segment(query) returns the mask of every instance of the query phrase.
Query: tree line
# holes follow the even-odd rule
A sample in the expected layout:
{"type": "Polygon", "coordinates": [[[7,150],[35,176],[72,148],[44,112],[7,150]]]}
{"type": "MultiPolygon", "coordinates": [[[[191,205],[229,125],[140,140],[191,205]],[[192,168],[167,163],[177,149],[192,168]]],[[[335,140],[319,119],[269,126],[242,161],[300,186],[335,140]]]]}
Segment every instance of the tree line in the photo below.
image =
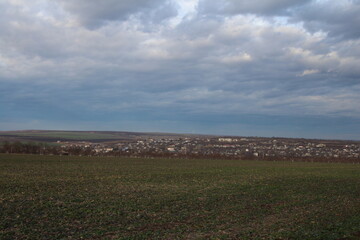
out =
{"type": "Polygon", "coordinates": [[[0,144],[0,153],[8,153],[29,154],[59,154],[59,148],[56,146],[52,146],[48,144],[39,142],[40,143],[30,142],[25,143],[23,142],[17,141],[13,142],[5,141],[0,144]]]}

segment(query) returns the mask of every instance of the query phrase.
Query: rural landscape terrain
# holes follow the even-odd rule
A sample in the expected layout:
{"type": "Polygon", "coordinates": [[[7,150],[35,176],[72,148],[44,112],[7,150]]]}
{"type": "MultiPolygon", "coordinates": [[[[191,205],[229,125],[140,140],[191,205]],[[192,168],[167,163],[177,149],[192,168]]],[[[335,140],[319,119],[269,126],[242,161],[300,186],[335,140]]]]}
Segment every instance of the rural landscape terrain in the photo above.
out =
{"type": "Polygon", "coordinates": [[[156,133],[124,132],[72,131],[45,131],[34,130],[30,131],[14,131],[0,132],[0,152],[7,153],[22,153],[64,155],[99,156],[157,157],[205,158],[215,158],[267,160],[334,162],[343,162],[360,163],[360,141],[329,140],[294,138],[276,138],[227,136],[200,135],[190,134],[156,133]]]}
{"type": "Polygon", "coordinates": [[[350,141],[262,138],[146,133],[111,132],[18,131],[1,133],[2,141],[0,160],[0,239],[290,239],[359,239],[360,227],[360,183],[359,142],[350,141]],[[311,156],[277,155],[277,148],[286,153],[292,149],[301,149],[300,154],[311,154],[311,156]],[[271,156],[259,155],[267,148],[274,149],[271,156]],[[180,154],[184,143],[192,152],[180,154]],[[151,147],[158,150],[157,155],[143,150],[151,147]],[[213,155],[205,153],[214,145],[213,155]],[[337,156],[329,156],[329,149],[333,151],[337,156]],[[26,155],[25,149],[36,151],[26,155]],[[327,155],[315,157],[322,152],[327,155]],[[285,142],[288,149],[284,149],[285,142]]]}
{"type": "Polygon", "coordinates": [[[0,240],[294,240],[360,240],[360,0],[145,0],[32,0],[0,0],[0,240]]]}

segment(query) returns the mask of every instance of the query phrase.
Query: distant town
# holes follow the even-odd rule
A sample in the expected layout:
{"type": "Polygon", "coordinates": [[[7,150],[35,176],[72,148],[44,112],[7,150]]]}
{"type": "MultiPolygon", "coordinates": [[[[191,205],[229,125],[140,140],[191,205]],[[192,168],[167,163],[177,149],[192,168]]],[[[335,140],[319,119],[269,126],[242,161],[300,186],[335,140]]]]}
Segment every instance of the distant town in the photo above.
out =
{"type": "Polygon", "coordinates": [[[304,139],[282,138],[242,137],[195,136],[169,135],[158,136],[145,135],[136,135],[136,137],[119,139],[106,139],[102,142],[95,142],[92,140],[57,140],[53,136],[50,142],[42,143],[26,142],[13,139],[9,141],[5,139],[0,147],[1,153],[23,153],[42,154],[65,155],[100,156],[120,156],[143,157],[167,157],[190,158],[221,158],[236,159],[259,160],[277,160],[300,161],[324,161],[347,162],[360,163],[360,141],[354,141],[328,140],[304,139]]]}
{"type": "Polygon", "coordinates": [[[62,153],[69,154],[74,153],[78,154],[85,153],[91,153],[91,155],[119,155],[142,156],[168,156],[211,157],[249,159],[309,159],[318,158],[324,159],[360,160],[360,144],[350,143],[345,144],[340,142],[323,141],[299,139],[243,138],[236,138],[220,137],[218,138],[189,138],[167,139],[146,139],[130,142],[107,144],[84,142],[57,142],[61,145],[62,153]]]}

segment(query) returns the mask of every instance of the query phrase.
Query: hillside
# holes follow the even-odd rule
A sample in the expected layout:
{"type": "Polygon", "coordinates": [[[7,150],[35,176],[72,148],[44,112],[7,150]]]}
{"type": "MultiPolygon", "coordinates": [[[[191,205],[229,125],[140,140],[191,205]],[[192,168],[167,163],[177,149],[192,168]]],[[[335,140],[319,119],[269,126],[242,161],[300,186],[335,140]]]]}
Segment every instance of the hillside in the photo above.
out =
{"type": "Polygon", "coordinates": [[[34,141],[45,142],[68,141],[73,141],[104,142],[123,141],[127,141],[139,139],[154,138],[169,138],[194,137],[207,137],[204,135],[182,134],[170,133],[153,133],[137,132],[115,131],[69,131],[47,130],[22,130],[20,131],[0,131],[0,141],[34,141]]]}

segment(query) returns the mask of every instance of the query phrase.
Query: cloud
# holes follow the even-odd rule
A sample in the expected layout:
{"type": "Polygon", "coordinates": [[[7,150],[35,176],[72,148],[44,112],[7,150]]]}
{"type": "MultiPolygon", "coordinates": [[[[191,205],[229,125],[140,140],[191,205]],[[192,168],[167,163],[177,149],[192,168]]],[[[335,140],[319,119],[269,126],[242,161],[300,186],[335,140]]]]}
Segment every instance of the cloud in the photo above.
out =
{"type": "Polygon", "coordinates": [[[306,70],[305,70],[300,74],[297,76],[303,76],[315,74],[319,73],[320,71],[316,69],[308,69],[306,70]]]}
{"type": "MultiPolygon", "coordinates": [[[[100,5],[92,1],[50,1],[41,0],[31,1],[17,0],[0,3],[0,109],[8,118],[43,119],[46,123],[60,119],[70,122],[72,117],[78,121],[109,121],[113,119],[126,123],[140,119],[152,122],[171,121],[174,127],[178,122],[183,130],[187,129],[186,121],[208,122],[212,119],[236,125],[235,121],[241,121],[242,116],[260,115],[264,118],[278,116],[282,119],[308,116],[348,118],[360,119],[359,101],[360,79],[360,41],[356,36],[356,29],[352,26],[346,27],[346,22],[353,24],[354,16],[346,18],[347,8],[339,8],[337,21],[340,27],[335,29],[325,23],[328,15],[318,7],[306,15],[307,7],[320,5],[321,1],[299,5],[294,1],[270,1],[263,5],[256,1],[245,7],[245,2],[219,1],[233,6],[233,12],[226,8],[216,12],[218,2],[200,1],[198,9],[200,14],[194,12],[195,1],[188,5],[181,1],[180,14],[176,16],[176,4],[163,0],[152,1],[116,2],[106,1],[100,5]],[[322,23],[313,28],[309,25],[317,15],[316,21],[322,23]],[[283,18],[277,16],[287,13],[283,18]]],[[[327,2],[334,11],[337,3],[327,2]]],[[[355,6],[358,2],[348,1],[355,6]]]]}
{"type": "Polygon", "coordinates": [[[95,0],[57,0],[62,5],[64,9],[74,15],[79,21],[83,25],[90,29],[97,28],[111,21],[124,21],[134,15],[143,15],[142,17],[149,21],[161,22],[163,20],[177,15],[177,10],[174,4],[166,0],[154,0],[150,1],[146,0],[119,1],[115,0],[105,0],[100,2],[95,0]]]}
{"type": "Polygon", "coordinates": [[[204,14],[223,14],[227,15],[246,14],[271,15],[288,15],[287,11],[292,8],[300,6],[306,4],[312,0],[301,1],[295,0],[270,0],[266,1],[256,0],[221,0],[216,2],[208,0],[200,0],[199,5],[199,11],[204,14]]]}
{"type": "Polygon", "coordinates": [[[311,32],[323,31],[333,38],[342,39],[358,39],[360,36],[360,29],[356,26],[360,26],[360,1],[356,0],[342,0],[338,1],[325,0],[321,1],[315,1],[308,5],[306,5],[299,9],[294,14],[291,20],[294,21],[299,21],[304,23],[304,27],[311,32]]]}
{"type": "Polygon", "coordinates": [[[360,23],[360,1],[356,0],[340,0],[335,2],[330,0],[310,0],[304,1],[290,0],[292,1],[284,0],[258,1],[243,0],[239,1],[231,0],[222,0],[214,2],[209,0],[200,0],[198,6],[199,13],[206,15],[230,16],[248,14],[253,14],[264,17],[276,17],[281,16],[285,17],[282,21],[288,21],[297,24],[302,24],[309,31],[313,33],[320,32],[327,33],[330,37],[338,39],[358,39],[360,36],[360,31],[357,27],[360,23]]]}

